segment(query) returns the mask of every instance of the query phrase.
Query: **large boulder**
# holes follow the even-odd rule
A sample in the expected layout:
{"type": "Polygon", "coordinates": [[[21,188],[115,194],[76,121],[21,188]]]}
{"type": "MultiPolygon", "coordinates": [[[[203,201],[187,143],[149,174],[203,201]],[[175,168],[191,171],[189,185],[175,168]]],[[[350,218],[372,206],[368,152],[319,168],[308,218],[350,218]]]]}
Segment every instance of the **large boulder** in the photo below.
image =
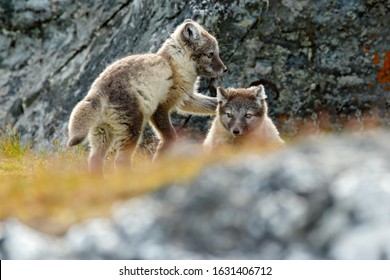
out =
{"type": "MultiPolygon", "coordinates": [[[[0,107],[0,126],[12,125],[16,127],[24,140],[30,139],[36,148],[47,148],[55,140],[65,144],[67,122],[72,108],[87,92],[92,82],[106,66],[121,57],[131,54],[156,51],[172,30],[186,18],[193,18],[205,26],[220,41],[221,57],[231,71],[222,81],[223,86],[243,87],[258,82],[264,83],[269,96],[271,116],[286,136],[297,135],[302,124],[313,123],[314,127],[338,130],[351,118],[357,119],[359,128],[366,126],[365,121],[374,119],[375,125],[389,125],[389,63],[390,59],[387,39],[390,32],[390,3],[386,1],[365,0],[339,1],[320,0],[315,3],[307,0],[292,1],[288,0],[268,1],[249,0],[237,1],[162,1],[158,0],[132,1],[93,0],[85,1],[25,1],[11,0],[0,3],[0,107]]],[[[195,131],[197,139],[201,139],[209,124],[207,117],[196,117],[186,122],[186,132],[195,131]]],[[[181,128],[186,119],[175,117],[174,125],[181,128]]],[[[201,93],[209,94],[208,88],[209,80],[202,83],[201,93]]]]}

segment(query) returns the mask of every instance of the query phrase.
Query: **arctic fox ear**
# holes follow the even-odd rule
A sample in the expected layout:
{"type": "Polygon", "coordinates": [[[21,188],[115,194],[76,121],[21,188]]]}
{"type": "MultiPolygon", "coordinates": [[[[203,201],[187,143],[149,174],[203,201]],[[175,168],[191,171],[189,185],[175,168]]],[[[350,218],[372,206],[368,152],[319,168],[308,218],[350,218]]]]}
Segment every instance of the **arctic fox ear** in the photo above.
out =
{"type": "Polygon", "coordinates": [[[184,25],[183,32],[183,37],[190,41],[197,41],[200,37],[200,32],[198,28],[194,23],[192,20],[188,20],[188,18],[185,22],[186,24],[184,25]]]}
{"type": "Polygon", "coordinates": [[[225,102],[226,100],[227,102],[228,96],[227,90],[222,87],[218,87],[217,90],[217,97],[218,101],[225,102]]]}
{"type": "Polygon", "coordinates": [[[255,94],[257,99],[259,100],[263,100],[267,98],[263,85],[257,85],[259,86],[254,86],[250,88],[255,94]]]}

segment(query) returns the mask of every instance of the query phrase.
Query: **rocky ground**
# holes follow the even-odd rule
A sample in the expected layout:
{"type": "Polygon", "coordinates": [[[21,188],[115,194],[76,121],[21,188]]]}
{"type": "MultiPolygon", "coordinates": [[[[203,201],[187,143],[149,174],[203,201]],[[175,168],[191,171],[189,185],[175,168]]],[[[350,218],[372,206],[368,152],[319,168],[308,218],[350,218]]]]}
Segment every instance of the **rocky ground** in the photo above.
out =
{"type": "Polygon", "coordinates": [[[190,183],[182,185],[170,185],[154,193],[114,205],[111,218],[92,219],[73,226],[61,237],[50,236],[34,230],[13,219],[0,222],[0,258],[5,259],[304,259],[390,259],[390,133],[381,131],[369,134],[335,136],[306,140],[269,155],[243,155],[233,162],[210,166],[190,183]]]}
{"type": "MultiPolygon", "coordinates": [[[[371,124],[389,126],[390,83],[389,68],[390,1],[368,0],[322,0],[318,1],[300,0],[261,1],[257,0],[229,1],[172,1],[148,0],[142,1],[120,0],[59,1],[55,0],[27,1],[12,0],[0,2],[0,105],[0,129],[8,124],[17,128],[25,141],[29,139],[36,149],[49,147],[54,140],[65,144],[67,121],[72,108],[85,95],[94,79],[105,67],[116,59],[131,54],[156,51],[172,30],[186,18],[195,19],[205,26],[220,41],[221,57],[230,70],[220,85],[242,87],[259,81],[265,84],[269,99],[271,116],[281,129],[283,136],[296,136],[307,123],[315,129],[341,130],[350,119],[356,119],[358,128],[365,128],[367,118],[371,124]],[[280,97],[276,101],[277,91],[280,97]]],[[[202,138],[209,124],[209,118],[198,118],[189,119],[186,132],[197,132],[192,137],[202,138]]],[[[208,80],[203,80],[201,92],[208,94],[208,80]]],[[[176,117],[174,121],[176,127],[181,127],[185,119],[176,117]]]]}

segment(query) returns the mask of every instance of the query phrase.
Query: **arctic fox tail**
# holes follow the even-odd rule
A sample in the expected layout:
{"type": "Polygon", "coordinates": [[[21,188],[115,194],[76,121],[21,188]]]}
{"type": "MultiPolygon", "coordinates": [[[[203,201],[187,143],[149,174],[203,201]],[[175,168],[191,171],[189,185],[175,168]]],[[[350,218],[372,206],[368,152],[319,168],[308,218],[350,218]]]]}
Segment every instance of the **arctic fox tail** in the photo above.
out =
{"type": "Polygon", "coordinates": [[[71,114],[68,126],[68,131],[69,139],[66,145],[69,147],[77,145],[83,141],[86,137],[90,128],[96,121],[100,112],[101,104],[99,98],[87,98],[82,100],[76,105],[71,114]]]}

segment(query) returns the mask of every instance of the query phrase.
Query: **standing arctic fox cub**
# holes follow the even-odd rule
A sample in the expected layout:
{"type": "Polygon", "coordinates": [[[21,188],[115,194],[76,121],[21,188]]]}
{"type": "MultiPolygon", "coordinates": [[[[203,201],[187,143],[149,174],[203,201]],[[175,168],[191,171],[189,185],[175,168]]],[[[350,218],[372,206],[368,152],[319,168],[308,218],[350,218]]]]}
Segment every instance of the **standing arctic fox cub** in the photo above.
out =
{"type": "Polygon", "coordinates": [[[207,136],[203,144],[208,150],[220,144],[241,144],[246,141],[259,142],[271,142],[279,144],[285,143],[280,137],[277,129],[267,114],[268,107],[265,100],[266,98],[264,87],[261,85],[243,89],[237,89],[231,88],[225,89],[218,86],[217,93],[218,102],[217,113],[207,136]]]}
{"type": "Polygon", "coordinates": [[[217,99],[198,94],[196,90],[197,76],[218,77],[228,70],[219,57],[219,50],[217,40],[197,23],[191,20],[185,20],[164,43],[157,53],[127,56],[115,62],[104,70],[94,82],[85,98],[78,103],[71,113],[68,127],[69,139],[67,145],[72,146],[79,144],[87,135],[90,142],[89,169],[101,173],[103,169],[103,160],[108,149],[112,146],[116,149],[115,166],[129,164],[131,156],[139,142],[148,120],[160,137],[160,141],[155,157],[169,146],[176,139],[176,133],[170,121],[170,114],[172,110],[177,109],[197,114],[214,114],[217,106],[217,99]]]}

